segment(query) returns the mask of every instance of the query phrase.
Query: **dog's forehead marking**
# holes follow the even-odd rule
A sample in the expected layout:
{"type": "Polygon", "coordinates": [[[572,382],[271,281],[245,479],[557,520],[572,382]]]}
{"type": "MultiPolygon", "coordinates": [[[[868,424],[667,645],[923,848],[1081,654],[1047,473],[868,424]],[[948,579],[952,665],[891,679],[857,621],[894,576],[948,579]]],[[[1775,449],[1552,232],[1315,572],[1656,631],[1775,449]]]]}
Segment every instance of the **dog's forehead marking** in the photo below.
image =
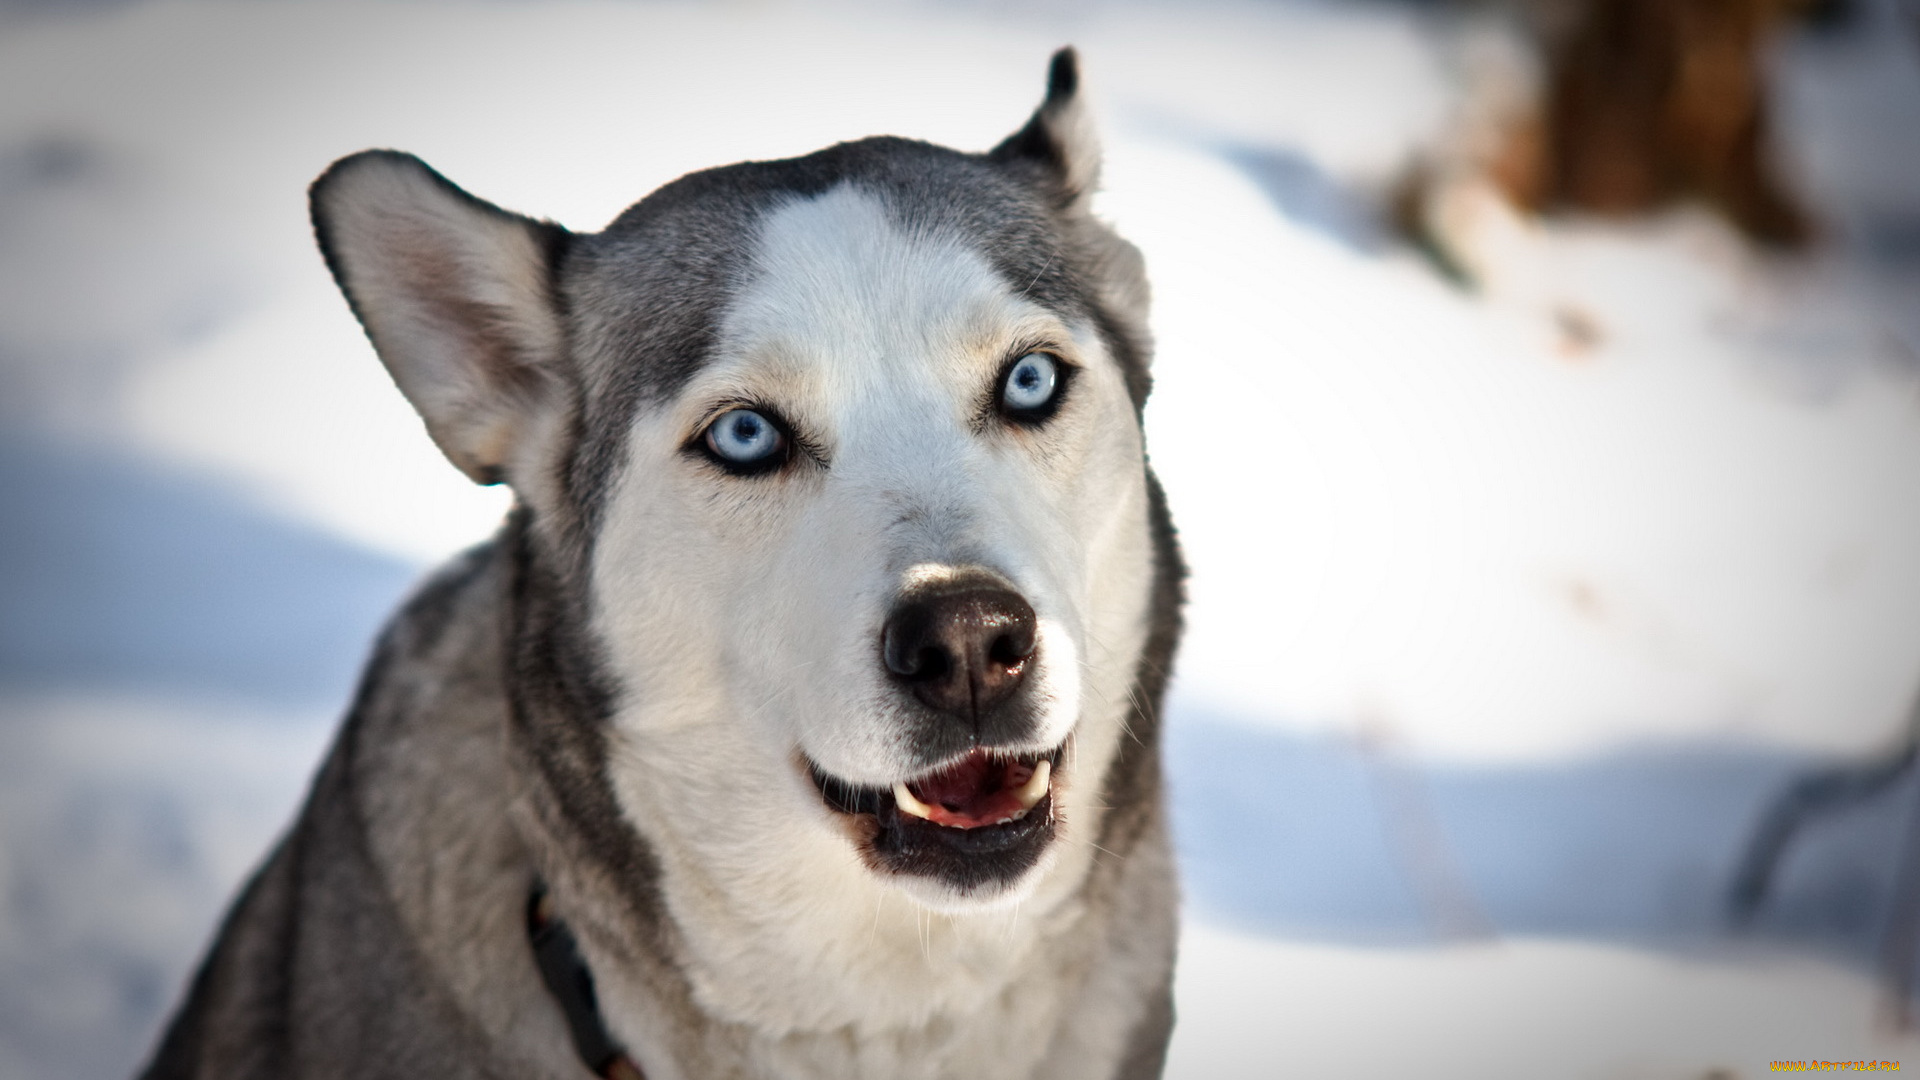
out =
{"type": "Polygon", "coordinates": [[[695,400],[723,389],[735,393],[761,386],[805,409],[830,409],[834,441],[859,440],[864,419],[879,421],[917,410],[925,421],[947,414],[962,420],[976,404],[977,394],[1008,348],[1020,341],[1071,343],[1076,337],[1053,312],[1026,297],[950,227],[908,224],[880,197],[849,182],[812,197],[787,199],[762,216],[746,277],[720,321],[716,362],[687,389],[695,400]]]}
{"type": "MultiPolygon", "coordinates": [[[[1029,180],[993,160],[911,140],[878,137],[839,144],[800,158],[736,164],[683,176],[636,203],[600,233],[581,234],[571,248],[561,282],[575,350],[583,365],[581,438],[569,481],[593,531],[618,474],[636,421],[643,427],[692,419],[680,408],[694,395],[715,396],[694,386],[741,357],[721,348],[720,316],[756,278],[756,253],[767,215],[852,185],[888,209],[898,230],[913,233],[941,230],[958,237],[1037,311],[1088,329],[1076,339],[1112,353],[1114,332],[1092,300],[1083,251],[1062,246],[1067,237],[1029,180]]],[[[1126,350],[1113,358],[1131,370],[1136,358],[1126,350]]]]}

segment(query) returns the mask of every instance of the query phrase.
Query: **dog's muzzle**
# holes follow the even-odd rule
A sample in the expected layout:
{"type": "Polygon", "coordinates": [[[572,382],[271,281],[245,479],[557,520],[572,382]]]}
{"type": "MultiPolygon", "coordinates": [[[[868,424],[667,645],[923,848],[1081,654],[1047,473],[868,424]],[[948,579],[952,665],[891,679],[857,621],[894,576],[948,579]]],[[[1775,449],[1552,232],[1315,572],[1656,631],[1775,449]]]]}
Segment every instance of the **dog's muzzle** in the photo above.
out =
{"type": "Polygon", "coordinates": [[[1035,864],[1056,830],[1053,797],[1065,746],[1035,748],[1034,737],[1040,726],[1032,686],[1042,655],[1033,606],[996,576],[981,573],[961,576],[904,593],[882,627],[879,660],[888,680],[916,705],[904,710],[912,726],[907,741],[926,766],[888,786],[857,785],[837,779],[809,762],[809,771],[829,807],[864,823],[857,832],[865,855],[876,870],[936,878],[966,893],[1007,885],[1035,864]]]}

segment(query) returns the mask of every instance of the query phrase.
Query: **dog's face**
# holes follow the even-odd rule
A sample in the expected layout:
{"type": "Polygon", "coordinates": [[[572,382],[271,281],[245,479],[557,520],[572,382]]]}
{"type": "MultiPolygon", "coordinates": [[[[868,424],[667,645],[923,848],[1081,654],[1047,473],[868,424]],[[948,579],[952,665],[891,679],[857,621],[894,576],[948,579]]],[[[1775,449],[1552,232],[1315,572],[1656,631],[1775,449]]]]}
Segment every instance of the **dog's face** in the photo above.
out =
{"type": "Polygon", "coordinates": [[[633,704],[625,716],[641,757],[676,762],[661,778],[686,805],[724,806],[723,822],[701,822],[702,843],[731,831],[741,853],[762,846],[791,851],[813,832],[929,902],[948,905],[1018,894],[1048,853],[1074,796],[1091,796],[1119,729],[1144,631],[1149,558],[1142,443],[1122,371],[1091,319],[1048,307],[999,270],[964,235],[889,204],[887,194],[844,183],[813,196],[781,199],[758,219],[742,280],[717,321],[711,360],[635,423],[593,561],[602,640],[633,704]]]}
{"type": "Polygon", "coordinates": [[[965,155],[903,140],[867,140],[791,161],[735,166],[677,180],[593,236],[577,236],[479,204],[403,155],[362,155],[339,164],[315,186],[316,219],[332,266],[388,366],[450,458],[478,480],[507,480],[584,584],[583,628],[613,698],[604,780],[683,894],[744,890],[789,907],[856,902],[881,887],[949,912],[996,906],[1084,872],[1105,774],[1121,743],[1146,635],[1154,561],[1139,408],[1144,393],[1143,288],[1136,255],[1085,211],[1095,162],[1068,55],[1057,57],[1048,99],[1031,123],[990,155],[965,155]]]}

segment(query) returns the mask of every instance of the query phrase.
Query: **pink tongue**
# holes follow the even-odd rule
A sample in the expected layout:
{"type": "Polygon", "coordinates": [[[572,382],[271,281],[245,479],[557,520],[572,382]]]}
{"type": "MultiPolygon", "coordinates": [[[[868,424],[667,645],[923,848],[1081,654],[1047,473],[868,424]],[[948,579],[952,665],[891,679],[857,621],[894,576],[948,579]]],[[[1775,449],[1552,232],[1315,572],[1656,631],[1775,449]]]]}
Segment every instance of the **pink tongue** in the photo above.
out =
{"type": "Polygon", "coordinates": [[[966,758],[947,769],[909,785],[909,790],[931,808],[930,820],[942,825],[969,828],[998,824],[1022,809],[1016,792],[1033,774],[1033,765],[996,758],[981,750],[975,750],[966,758]]]}

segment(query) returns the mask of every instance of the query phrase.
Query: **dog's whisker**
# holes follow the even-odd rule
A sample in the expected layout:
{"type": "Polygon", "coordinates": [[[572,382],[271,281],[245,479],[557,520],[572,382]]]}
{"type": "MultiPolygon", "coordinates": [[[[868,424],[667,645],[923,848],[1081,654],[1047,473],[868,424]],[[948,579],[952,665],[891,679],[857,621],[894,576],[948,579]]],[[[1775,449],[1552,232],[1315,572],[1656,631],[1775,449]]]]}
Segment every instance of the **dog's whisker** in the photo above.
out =
{"type": "Polygon", "coordinates": [[[1018,296],[1023,299],[1027,296],[1040,279],[1053,266],[1057,253],[1049,252],[1047,259],[1029,282],[1021,291],[1018,296]]]}
{"type": "Polygon", "coordinates": [[[1026,902],[1024,898],[1013,904],[1010,910],[1003,937],[1003,947],[1010,952],[1018,946],[1018,928],[1020,919],[1026,902]]]}

